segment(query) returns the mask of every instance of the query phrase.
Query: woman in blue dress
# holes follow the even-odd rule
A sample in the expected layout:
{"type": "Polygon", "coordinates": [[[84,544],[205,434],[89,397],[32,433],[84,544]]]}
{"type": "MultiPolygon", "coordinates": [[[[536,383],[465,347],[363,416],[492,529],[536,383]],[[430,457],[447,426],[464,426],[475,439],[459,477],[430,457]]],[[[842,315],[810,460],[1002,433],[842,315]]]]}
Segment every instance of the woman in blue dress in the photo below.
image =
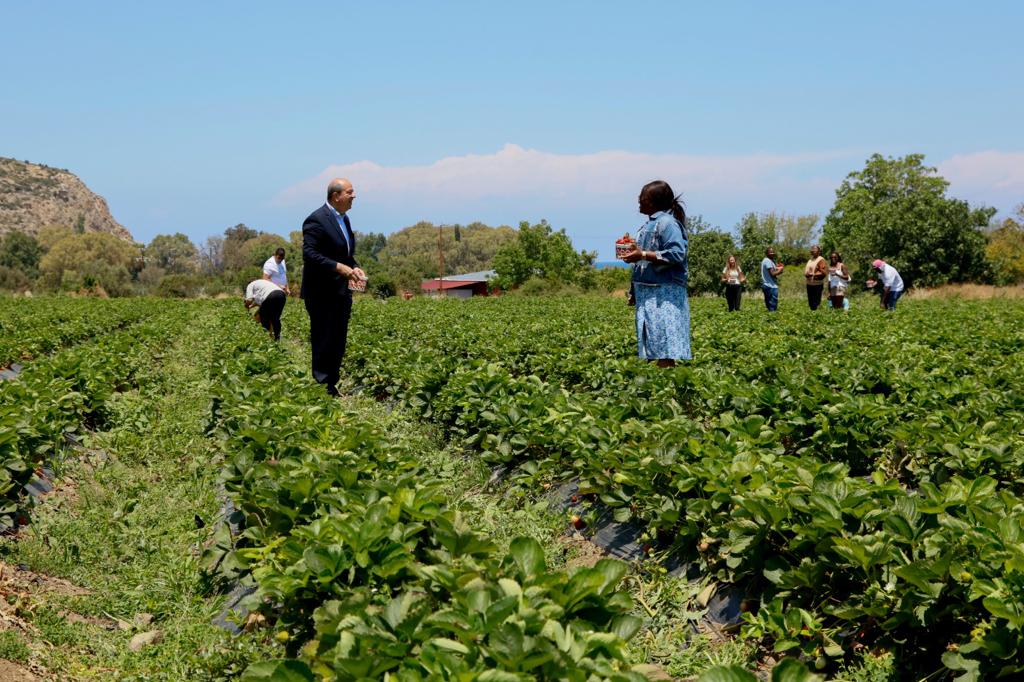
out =
{"type": "Polygon", "coordinates": [[[639,358],[657,362],[658,367],[673,367],[678,360],[691,360],[690,325],[687,289],[687,259],[688,245],[685,230],[685,211],[670,186],[665,181],[654,181],[644,186],[639,196],[639,210],[650,217],[637,234],[635,248],[623,256],[623,260],[633,264],[632,288],[636,309],[636,322],[639,358]]]}

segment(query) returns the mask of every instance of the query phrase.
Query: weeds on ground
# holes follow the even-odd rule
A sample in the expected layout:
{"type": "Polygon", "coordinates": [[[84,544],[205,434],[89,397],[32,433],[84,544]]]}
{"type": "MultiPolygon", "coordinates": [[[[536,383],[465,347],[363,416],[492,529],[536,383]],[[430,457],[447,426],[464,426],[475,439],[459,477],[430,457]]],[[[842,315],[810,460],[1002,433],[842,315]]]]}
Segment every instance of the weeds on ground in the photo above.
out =
{"type": "Polygon", "coordinates": [[[18,631],[12,630],[0,631],[0,659],[21,663],[26,663],[30,656],[30,650],[23,636],[18,631]]]}
{"type": "Polygon", "coordinates": [[[47,647],[40,652],[41,663],[59,679],[179,680],[190,679],[226,679],[239,674],[255,658],[274,657],[275,645],[265,633],[250,633],[237,638],[211,624],[222,602],[205,594],[196,558],[218,511],[216,449],[204,434],[210,395],[203,365],[195,360],[212,354],[213,338],[204,339],[201,320],[168,352],[141,387],[111,397],[106,431],[85,438],[86,453],[66,462],[61,475],[74,489],[73,500],[62,497],[59,490],[41,503],[21,538],[0,547],[0,552],[9,562],[27,565],[33,571],[66,578],[84,590],[74,594],[29,594],[26,612],[47,647]],[[131,637],[146,630],[161,630],[162,640],[135,653],[128,648],[131,637]]]}
{"type": "Polygon", "coordinates": [[[894,682],[899,678],[896,672],[894,658],[891,652],[879,653],[866,652],[852,663],[841,670],[834,678],[837,682],[894,682]]]}

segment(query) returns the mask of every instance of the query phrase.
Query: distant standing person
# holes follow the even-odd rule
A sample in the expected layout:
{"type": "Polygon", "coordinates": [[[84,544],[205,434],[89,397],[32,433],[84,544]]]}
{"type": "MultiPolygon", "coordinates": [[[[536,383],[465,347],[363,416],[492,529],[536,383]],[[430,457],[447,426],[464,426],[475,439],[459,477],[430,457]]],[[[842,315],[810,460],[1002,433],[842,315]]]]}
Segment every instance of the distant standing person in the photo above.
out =
{"type": "Polygon", "coordinates": [[[774,262],[776,255],[773,247],[768,247],[765,253],[765,257],[761,263],[761,285],[764,296],[766,308],[769,312],[777,311],[779,294],[777,278],[784,270],[784,264],[774,262]]]}
{"type": "Polygon", "coordinates": [[[258,320],[265,329],[271,334],[275,341],[279,341],[281,328],[281,316],[286,300],[286,294],[280,287],[267,280],[260,279],[250,282],[245,291],[244,302],[246,309],[259,306],[258,320]]]}
{"type": "Polygon", "coordinates": [[[830,254],[829,271],[829,291],[832,308],[836,310],[844,309],[845,297],[845,292],[849,285],[850,275],[848,270],[842,260],[841,256],[838,252],[833,250],[830,254]]]}
{"type": "Polygon", "coordinates": [[[873,263],[873,267],[879,271],[883,288],[881,298],[881,308],[889,310],[895,310],[897,301],[904,291],[904,283],[898,271],[892,266],[877,258],[873,263]]]}
{"type": "Polygon", "coordinates": [[[825,259],[821,255],[821,248],[817,245],[813,245],[810,250],[811,257],[806,264],[804,271],[809,308],[813,311],[817,310],[820,306],[827,274],[827,267],[825,259]]]}
{"type": "Polygon", "coordinates": [[[621,257],[633,266],[631,285],[635,301],[638,354],[640,358],[656,362],[659,367],[673,367],[678,360],[692,360],[690,337],[690,321],[687,286],[688,280],[687,260],[688,244],[685,232],[685,211],[668,183],[659,180],[644,185],[639,196],[639,211],[650,218],[638,231],[635,247],[621,257]]]}
{"type": "Polygon", "coordinates": [[[724,268],[721,275],[721,281],[725,282],[726,290],[726,296],[729,312],[740,310],[742,295],[742,286],[746,281],[746,277],[736,259],[734,255],[730,255],[724,268]]]}
{"type": "Polygon", "coordinates": [[[352,207],[356,195],[350,180],[339,178],[330,181],[327,190],[327,202],[307,217],[302,225],[303,241],[303,272],[300,292],[310,319],[310,334],[312,350],[312,375],[317,382],[325,385],[329,395],[338,396],[337,383],[340,378],[340,365],[345,352],[348,326],[352,308],[352,294],[348,284],[367,277],[354,258],[355,239],[347,213],[352,207]]]}
{"type": "Polygon", "coordinates": [[[267,259],[263,266],[263,279],[271,282],[278,286],[288,295],[290,295],[290,291],[288,286],[287,271],[285,260],[286,253],[284,248],[279,247],[271,257],[267,259]]]}

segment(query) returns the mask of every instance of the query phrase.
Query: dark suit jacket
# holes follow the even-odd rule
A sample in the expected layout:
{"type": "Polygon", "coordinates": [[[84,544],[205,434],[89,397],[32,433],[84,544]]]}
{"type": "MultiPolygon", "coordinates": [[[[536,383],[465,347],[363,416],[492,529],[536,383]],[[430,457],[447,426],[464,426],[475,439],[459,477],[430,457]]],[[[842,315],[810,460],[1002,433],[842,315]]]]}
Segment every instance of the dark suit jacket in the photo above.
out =
{"type": "Polygon", "coordinates": [[[348,246],[341,234],[338,223],[331,208],[325,204],[308,216],[302,225],[303,241],[303,270],[301,288],[301,298],[311,300],[322,300],[342,296],[351,296],[348,286],[348,280],[336,272],[336,264],[340,262],[352,268],[359,267],[354,257],[355,238],[347,215],[343,216],[346,233],[348,237],[348,246]]]}

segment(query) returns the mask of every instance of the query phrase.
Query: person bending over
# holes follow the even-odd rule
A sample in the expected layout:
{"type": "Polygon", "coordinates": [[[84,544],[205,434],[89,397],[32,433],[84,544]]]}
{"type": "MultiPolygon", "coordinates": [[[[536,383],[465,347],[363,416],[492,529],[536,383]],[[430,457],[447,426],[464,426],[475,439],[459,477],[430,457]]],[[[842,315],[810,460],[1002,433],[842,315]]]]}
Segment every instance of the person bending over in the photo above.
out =
{"type": "Polygon", "coordinates": [[[278,285],[266,280],[261,279],[250,282],[245,291],[244,302],[246,309],[250,309],[254,307],[260,307],[256,318],[277,342],[280,338],[281,324],[281,316],[286,300],[286,294],[278,285]]]}
{"type": "Polygon", "coordinates": [[[895,310],[897,301],[904,292],[904,283],[898,271],[892,266],[880,259],[876,259],[873,263],[873,267],[879,272],[881,281],[883,287],[881,295],[881,308],[888,310],[895,310]]]}

